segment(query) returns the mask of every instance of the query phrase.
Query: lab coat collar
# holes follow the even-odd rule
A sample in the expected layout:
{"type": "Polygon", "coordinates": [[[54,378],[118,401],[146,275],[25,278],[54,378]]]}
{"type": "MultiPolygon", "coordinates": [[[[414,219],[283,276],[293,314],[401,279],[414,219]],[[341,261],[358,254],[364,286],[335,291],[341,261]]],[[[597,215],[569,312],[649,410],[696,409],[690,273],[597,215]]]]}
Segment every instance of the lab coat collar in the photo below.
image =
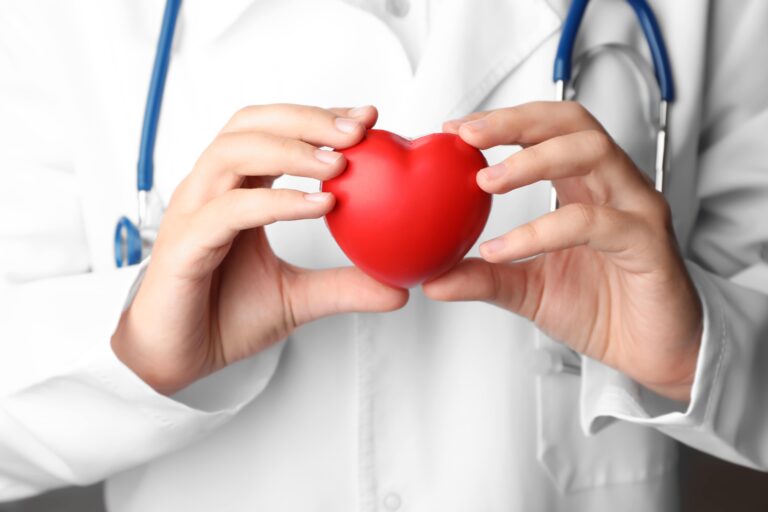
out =
{"type": "MultiPolygon", "coordinates": [[[[560,13],[549,3],[554,0],[442,0],[432,4],[431,32],[418,64],[412,82],[396,114],[413,135],[434,130],[436,122],[465,114],[472,110],[511,72],[545,41],[557,32],[562,22],[560,13]]],[[[184,0],[177,42],[182,48],[210,43],[227,31],[249,7],[261,0],[184,0]]],[[[162,2],[152,1],[146,10],[151,37],[156,39],[162,13],[162,2]]],[[[348,3],[360,7],[360,0],[344,0],[348,3]]]]}
{"type": "Polygon", "coordinates": [[[402,104],[400,115],[412,120],[409,127],[416,135],[436,129],[435,123],[466,114],[474,110],[495,87],[545,41],[556,33],[562,24],[561,16],[544,0],[486,0],[480,1],[444,0],[435,4],[436,11],[430,23],[432,30],[416,70],[413,83],[407,98],[402,104]]]}

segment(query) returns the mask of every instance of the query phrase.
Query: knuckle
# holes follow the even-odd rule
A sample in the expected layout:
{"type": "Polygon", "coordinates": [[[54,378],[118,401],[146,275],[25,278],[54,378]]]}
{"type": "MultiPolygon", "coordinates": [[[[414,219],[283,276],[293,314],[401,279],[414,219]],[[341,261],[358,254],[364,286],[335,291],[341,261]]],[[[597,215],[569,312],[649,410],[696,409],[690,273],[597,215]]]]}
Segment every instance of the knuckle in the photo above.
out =
{"type": "Polygon", "coordinates": [[[514,154],[502,161],[503,173],[498,179],[492,182],[497,188],[507,190],[511,187],[517,187],[535,178],[534,174],[538,174],[535,169],[539,162],[540,155],[539,150],[529,147],[514,154]]]}
{"type": "Polygon", "coordinates": [[[489,111],[485,113],[485,115],[479,117],[483,117],[490,118],[488,117],[500,118],[504,118],[514,116],[519,114],[521,106],[519,105],[515,105],[489,111]]]}
{"type": "Polygon", "coordinates": [[[183,202],[184,198],[187,194],[190,187],[190,180],[192,175],[190,173],[182,180],[172,192],[166,209],[166,213],[165,217],[168,217],[168,212],[175,212],[179,204],[183,202]]]}
{"type": "Polygon", "coordinates": [[[240,108],[235,112],[234,117],[239,118],[245,117],[253,114],[257,112],[262,107],[255,105],[247,105],[240,108]]]}
{"type": "Polygon", "coordinates": [[[329,132],[336,133],[336,131],[333,127],[333,121],[338,115],[326,109],[314,106],[292,105],[292,112],[298,133],[297,138],[301,140],[315,139],[321,133],[329,132]]]}
{"type": "Polygon", "coordinates": [[[588,228],[592,228],[596,226],[597,222],[597,212],[595,208],[589,205],[581,203],[572,204],[571,207],[575,214],[579,216],[582,224],[588,228]]]}
{"type": "Polygon", "coordinates": [[[571,100],[564,103],[569,110],[569,112],[574,118],[583,122],[586,121],[592,121],[594,118],[589,110],[580,102],[571,100]]]}
{"type": "Polygon", "coordinates": [[[254,105],[247,105],[236,110],[232,116],[226,126],[237,126],[243,124],[244,121],[257,114],[261,110],[262,106],[254,105]]]}
{"type": "Polygon", "coordinates": [[[240,108],[233,114],[223,131],[231,131],[241,129],[250,125],[256,124],[256,118],[260,116],[291,115],[290,116],[299,115],[304,106],[286,103],[274,103],[272,104],[248,105],[240,108]]]}
{"type": "Polygon", "coordinates": [[[201,212],[185,216],[177,226],[176,235],[172,241],[165,246],[165,254],[169,261],[180,263],[193,259],[191,256],[197,252],[201,244],[199,234],[205,227],[205,219],[201,212]]]}
{"type": "Polygon", "coordinates": [[[255,218],[261,219],[259,224],[268,224],[274,222],[275,208],[273,198],[269,195],[270,189],[233,189],[223,196],[221,196],[222,202],[222,210],[226,212],[233,227],[237,229],[241,229],[255,218]]]}
{"type": "Polygon", "coordinates": [[[281,153],[285,151],[290,151],[290,141],[291,139],[265,132],[251,132],[238,137],[238,143],[243,145],[244,151],[247,147],[247,154],[256,156],[260,154],[262,159],[268,158],[268,155],[272,153],[273,149],[281,153]]]}
{"type": "Polygon", "coordinates": [[[295,104],[284,103],[279,106],[286,111],[286,113],[295,118],[299,122],[305,123],[306,122],[311,122],[316,113],[314,107],[295,104]]]}
{"type": "Polygon", "coordinates": [[[268,204],[273,209],[279,205],[283,205],[292,201],[295,197],[293,191],[288,189],[274,189],[268,190],[264,189],[264,195],[263,200],[265,204],[268,204]]]}
{"type": "Polygon", "coordinates": [[[334,114],[325,109],[319,107],[313,106],[293,104],[286,104],[286,108],[289,108],[291,114],[296,117],[297,120],[302,123],[316,123],[320,120],[327,120],[333,118],[334,114]]]}
{"type": "Polygon", "coordinates": [[[219,198],[226,210],[238,214],[240,213],[240,209],[246,204],[245,198],[246,200],[249,190],[239,188],[228,191],[219,198]]]}
{"type": "Polygon", "coordinates": [[[561,108],[571,117],[578,117],[583,115],[584,108],[581,103],[573,100],[568,100],[561,103],[561,108]]]}
{"type": "Polygon", "coordinates": [[[477,132],[472,131],[469,135],[473,137],[474,143],[483,145],[489,143],[502,135],[512,136],[512,134],[522,134],[525,130],[525,123],[521,123],[522,113],[521,106],[513,106],[489,111],[472,119],[474,121],[483,120],[486,124],[483,129],[477,132]]]}
{"type": "Polygon", "coordinates": [[[615,147],[614,143],[610,136],[605,131],[592,129],[583,132],[584,144],[592,153],[597,158],[602,158],[612,153],[615,147]]]}
{"type": "Polygon", "coordinates": [[[515,175],[511,172],[522,167],[525,165],[521,160],[519,155],[513,155],[499,162],[501,174],[495,177],[495,179],[486,180],[487,186],[494,190],[501,190],[510,185],[511,181],[511,178],[515,175]]]}
{"type": "Polygon", "coordinates": [[[347,114],[353,107],[330,107],[326,109],[326,110],[335,116],[343,116],[347,114]]]}
{"type": "Polygon", "coordinates": [[[531,242],[537,242],[540,238],[540,234],[539,229],[535,222],[530,222],[523,225],[522,228],[522,232],[525,238],[527,238],[531,242]]]}
{"type": "Polygon", "coordinates": [[[214,168],[221,171],[229,168],[233,165],[233,161],[237,146],[240,144],[242,137],[238,132],[226,132],[218,135],[204,153],[204,157],[205,166],[214,168]]]}
{"type": "Polygon", "coordinates": [[[296,156],[297,150],[296,146],[295,141],[289,138],[285,137],[278,137],[273,140],[273,143],[278,151],[282,158],[291,158],[296,156]]]}
{"type": "Polygon", "coordinates": [[[235,189],[231,192],[237,193],[237,198],[241,200],[243,207],[248,208],[262,208],[267,206],[271,203],[272,199],[271,195],[272,189],[268,188],[251,188],[249,189],[235,189]]]}
{"type": "Polygon", "coordinates": [[[287,189],[263,189],[263,197],[255,201],[261,204],[261,210],[264,220],[264,225],[274,223],[279,219],[284,217],[292,211],[297,210],[301,205],[297,203],[297,195],[302,193],[287,189]]]}
{"type": "Polygon", "coordinates": [[[226,158],[232,152],[233,147],[237,145],[241,137],[239,132],[223,132],[218,135],[206,149],[205,153],[208,157],[216,159],[226,158]]]}
{"type": "Polygon", "coordinates": [[[230,146],[241,137],[239,132],[225,132],[219,134],[213,141],[209,147],[217,149],[223,147],[221,146],[228,147],[230,146]]]}
{"type": "Polygon", "coordinates": [[[523,110],[523,105],[517,105],[491,111],[483,118],[490,123],[496,123],[507,129],[510,127],[515,125],[517,121],[521,118],[523,110]]]}
{"type": "Polygon", "coordinates": [[[517,153],[518,159],[517,165],[524,169],[529,169],[533,167],[538,163],[541,163],[545,156],[545,153],[540,145],[533,145],[528,147],[517,153]]]}
{"type": "Polygon", "coordinates": [[[281,151],[286,164],[286,173],[289,167],[295,169],[300,168],[308,171],[316,168],[319,163],[313,154],[313,147],[299,140],[287,138],[281,141],[281,151]]]}

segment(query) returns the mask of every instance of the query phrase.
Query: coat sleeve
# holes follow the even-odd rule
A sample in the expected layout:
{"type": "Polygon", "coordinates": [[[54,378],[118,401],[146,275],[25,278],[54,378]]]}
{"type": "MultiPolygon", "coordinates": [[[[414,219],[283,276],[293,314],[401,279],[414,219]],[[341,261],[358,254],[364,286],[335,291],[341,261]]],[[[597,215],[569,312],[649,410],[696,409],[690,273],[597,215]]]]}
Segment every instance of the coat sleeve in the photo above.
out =
{"type": "Polygon", "coordinates": [[[705,310],[704,332],[693,385],[691,403],[674,403],[652,394],[623,375],[594,361],[584,359],[581,406],[582,425],[587,433],[594,433],[615,419],[651,426],[688,445],[730,461],[757,469],[768,470],[768,303],[768,116],[768,71],[752,59],[768,54],[768,33],[764,29],[768,16],[768,1],[742,2],[737,10],[727,1],[713,1],[710,63],[703,129],[700,135],[699,184],[700,208],[686,264],[697,288],[705,310]]]}
{"type": "Polygon", "coordinates": [[[63,81],[56,71],[54,41],[45,38],[34,19],[43,6],[36,2],[20,2],[15,10],[10,2],[0,2],[0,215],[0,502],[21,498],[61,486],[92,483],[131,466],[138,465],[190,443],[228,420],[265,388],[276,367],[282,343],[194,384],[173,398],[156,393],[118,360],[110,348],[110,339],[133,285],[140,279],[139,268],[97,272],[91,271],[88,242],[85,231],[71,149],[69,114],[60,87],[63,81]]]}

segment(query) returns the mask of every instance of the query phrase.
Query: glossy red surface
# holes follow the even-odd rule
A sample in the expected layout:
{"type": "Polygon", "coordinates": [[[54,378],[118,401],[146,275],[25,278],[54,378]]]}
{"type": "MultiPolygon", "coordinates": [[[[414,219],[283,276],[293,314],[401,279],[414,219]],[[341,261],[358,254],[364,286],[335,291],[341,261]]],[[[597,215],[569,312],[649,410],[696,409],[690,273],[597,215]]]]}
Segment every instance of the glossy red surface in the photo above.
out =
{"type": "Polygon", "coordinates": [[[428,135],[412,141],[383,130],[370,130],[363,141],[356,146],[340,151],[347,157],[347,169],[339,176],[323,183],[323,189],[336,195],[336,206],[326,217],[327,224],[336,241],[352,262],[369,275],[382,282],[396,287],[409,288],[446,271],[460,261],[478,238],[487,220],[491,206],[491,196],[480,189],[476,183],[476,172],[487,165],[481,152],[465,143],[456,135],[441,133],[428,135]]]}

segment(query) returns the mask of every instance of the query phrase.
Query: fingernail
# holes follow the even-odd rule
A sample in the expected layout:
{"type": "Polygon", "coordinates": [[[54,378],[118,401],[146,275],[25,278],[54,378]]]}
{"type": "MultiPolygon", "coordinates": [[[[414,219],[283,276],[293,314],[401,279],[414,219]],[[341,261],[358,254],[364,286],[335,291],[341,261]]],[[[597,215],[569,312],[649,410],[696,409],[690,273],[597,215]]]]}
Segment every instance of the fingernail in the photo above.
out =
{"type": "Polygon", "coordinates": [[[316,203],[320,203],[327,202],[331,198],[332,194],[327,192],[318,192],[314,193],[309,193],[304,195],[305,200],[316,203]]]}
{"type": "Polygon", "coordinates": [[[342,155],[339,153],[329,150],[315,149],[314,154],[316,159],[326,164],[332,164],[336,162],[342,155]]]}
{"type": "Polygon", "coordinates": [[[461,125],[473,131],[479,131],[485,128],[488,124],[485,119],[479,119],[477,120],[468,122],[461,125]]]}
{"type": "Polygon", "coordinates": [[[491,254],[499,252],[506,246],[506,241],[502,238],[497,238],[481,244],[481,250],[487,254],[491,254]]]}
{"type": "Polygon", "coordinates": [[[368,105],[364,106],[362,106],[353,108],[349,111],[349,115],[352,117],[360,117],[366,114],[368,110],[372,108],[372,106],[368,105]]]}
{"type": "Polygon", "coordinates": [[[487,179],[491,180],[496,178],[502,175],[506,170],[504,165],[500,164],[494,165],[481,170],[480,173],[482,173],[487,179]]]}
{"type": "Polygon", "coordinates": [[[341,131],[347,133],[351,133],[355,131],[360,124],[359,122],[352,119],[346,118],[336,118],[335,123],[336,127],[341,131]]]}

